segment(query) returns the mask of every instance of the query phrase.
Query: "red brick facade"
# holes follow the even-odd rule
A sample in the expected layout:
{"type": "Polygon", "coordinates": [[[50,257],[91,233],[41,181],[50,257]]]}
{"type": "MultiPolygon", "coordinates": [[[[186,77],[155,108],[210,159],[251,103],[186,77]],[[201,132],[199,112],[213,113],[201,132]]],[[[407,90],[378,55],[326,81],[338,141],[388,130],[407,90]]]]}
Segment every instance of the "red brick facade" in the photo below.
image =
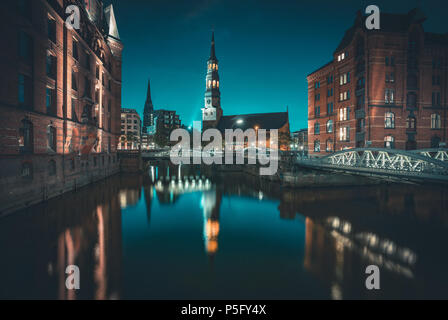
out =
{"type": "Polygon", "coordinates": [[[381,14],[381,29],[372,31],[364,29],[364,18],[358,15],[353,26],[348,30],[334,53],[333,60],[308,76],[308,125],[309,141],[308,145],[310,154],[317,156],[348,148],[363,147],[388,147],[408,150],[435,147],[445,147],[447,135],[448,61],[448,35],[424,32],[422,24],[425,19],[418,10],[413,10],[406,14],[381,14]]]}
{"type": "Polygon", "coordinates": [[[0,78],[0,159],[2,167],[0,184],[3,190],[10,190],[9,194],[2,192],[0,201],[7,202],[9,197],[18,197],[27,185],[41,190],[49,182],[57,183],[62,191],[66,189],[65,180],[78,180],[78,185],[84,181],[95,180],[119,170],[116,152],[120,127],[121,89],[121,54],[123,47],[120,40],[110,35],[109,21],[111,8],[104,10],[102,0],[89,1],[91,11],[87,12],[83,1],[67,0],[29,0],[25,1],[10,1],[2,7],[0,15],[2,46],[0,61],[2,71],[0,78]],[[80,30],[71,30],[66,27],[65,21],[69,15],[65,14],[66,6],[76,4],[81,10],[80,30]]]}

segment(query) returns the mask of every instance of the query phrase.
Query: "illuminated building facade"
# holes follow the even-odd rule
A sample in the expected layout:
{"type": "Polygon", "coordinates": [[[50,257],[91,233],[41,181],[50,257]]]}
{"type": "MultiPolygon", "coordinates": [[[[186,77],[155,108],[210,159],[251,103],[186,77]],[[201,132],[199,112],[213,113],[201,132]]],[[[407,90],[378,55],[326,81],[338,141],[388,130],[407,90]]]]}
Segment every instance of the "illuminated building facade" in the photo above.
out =
{"type": "Polygon", "coordinates": [[[309,150],[312,155],[322,155],[348,148],[363,147],[392,148],[411,150],[446,146],[447,126],[448,71],[448,35],[425,32],[422,25],[426,18],[417,8],[405,14],[394,14],[382,13],[380,18],[381,26],[380,30],[366,30],[364,17],[359,12],[353,26],[347,30],[342,40],[334,52],[332,61],[308,75],[308,116],[309,150]]]}
{"type": "Polygon", "coordinates": [[[8,1],[2,8],[0,15],[0,33],[4,42],[10,44],[3,47],[1,52],[0,97],[0,163],[2,168],[0,181],[1,191],[0,195],[1,211],[7,211],[18,205],[28,205],[113,174],[119,170],[116,152],[120,127],[121,83],[121,58],[123,46],[120,39],[112,6],[103,7],[103,2],[98,0],[81,1],[45,0],[8,1]],[[68,29],[65,23],[66,18],[65,9],[68,5],[77,5],[80,10],[80,29],[68,29]]]}
{"type": "Polygon", "coordinates": [[[141,138],[141,120],[139,115],[135,109],[121,108],[121,133],[120,140],[118,146],[118,150],[137,150],[140,148],[141,138]]]}

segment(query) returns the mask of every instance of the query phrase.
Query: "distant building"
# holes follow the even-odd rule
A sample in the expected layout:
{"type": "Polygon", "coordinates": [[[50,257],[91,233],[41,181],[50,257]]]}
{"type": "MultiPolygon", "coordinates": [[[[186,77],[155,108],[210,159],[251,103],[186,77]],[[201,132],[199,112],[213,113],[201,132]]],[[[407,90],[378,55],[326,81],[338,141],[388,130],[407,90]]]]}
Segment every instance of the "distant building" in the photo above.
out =
{"type": "Polygon", "coordinates": [[[365,19],[359,12],[353,25],[346,33],[333,54],[334,59],[308,76],[308,114],[309,148],[311,154],[320,155],[349,148],[362,147],[394,148],[407,150],[446,147],[447,132],[448,67],[447,63],[448,49],[448,34],[438,34],[425,32],[422,25],[426,18],[417,8],[405,14],[395,14],[381,13],[381,30],[366,30],[365,19]]]}
{"type": "Polygon", "coordinates": [[[122,44],[119,35],[112,5],[104,7],[103,1],[28,0],[24,1],[4,1],[0,13],[0,33],[3,43],[1,52],[0,95],[0,165],[1,169],[0,188],[0,208],[16,202],[23,204],[45,199],[119,171],[116,153],[120,127],[122,44]],[[78,5],[80,12],[80,29],[69,30],[65,24],[66,19],[65,8],[68,3],[78,5]]]}
{"type": "Polygon", "coordinates": [[[154,149],[155,147],[154,139],[154,135],[153,135],[146,133],[142,133],[141,136],[141,149],[143,150],[147,150],[154,149]]]}
{"type": "Polygon", "coordinates": [[[143,118],[142,133],[146,133],[153,134],[155,122],[154,121],[155,116],[154,112],[154,108],[151,97],[150,82],[148,79],[147,96],[146,101],[144,107],[143,118]]]}
{"type": "Polygon", "coordinates": [[[211,49],[210,56],[207,62],[206,89],[204,100],[205,103],[202,109],[202,126],[203,130],[210,128],[217,128],[223,135],[226,129],[241,129],[245,131],[248,129],[254,129],[258,135],[258,129],[267,129],[266,140],[266,148],[274,147],[270,142],[270,129],[278,129],[279,141],[275,148],[279,148],[283,150],[288,150],[290,144],[289,111],[283,112],[248,114],[243,114],[224,116],[221,104],[220,89],[219,91],[220,84],[218,70],[218,60],[215,53],[215,46],[214,33],[212,33],[211,49]]]}
{"type": "Polygon", "coordinates": [[[141,138],[141,120],[139,115],[135,109],[121,108],[121,135],[119,141],[118,150],[137,150],[140,148],[141,138]]]}
{"type": "Polygon", "coordinates": [[[296,131],[291,133],[291,150],[294,151],[298,151],[303,152],[303,156],[308,154],[308,129],[302,129],[298,131],[296,131]]]}
{"type": "Polygon", "coordinates": [[[160,145],[160,140],[164,141],[163,144],[167,145],[171,144],[170,141],[170,136],[172,131],[181,127],[181,121],[179,115],[176,114],[176,111],[160,109],[155,111],[155,119],[154,117],[155,125],[155,130],[154,137],[155,143],[160,145]]]}

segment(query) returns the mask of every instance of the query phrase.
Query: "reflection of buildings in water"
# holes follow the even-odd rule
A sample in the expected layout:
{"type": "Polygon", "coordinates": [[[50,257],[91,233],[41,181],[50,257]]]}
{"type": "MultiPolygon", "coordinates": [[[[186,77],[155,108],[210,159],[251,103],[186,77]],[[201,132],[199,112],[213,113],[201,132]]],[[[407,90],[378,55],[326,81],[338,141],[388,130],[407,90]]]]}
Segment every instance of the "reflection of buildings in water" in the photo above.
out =
{"type": "Polygon", "coordinates": [[[146,185],[146,183],[143,187],[144,198],[146,207],[147,216],[147,220],[148,226],[149,226],[151,218],[151,206],[153,197],[154,189],[152,185],[146,185]]]}
{"type": "Polygon", "coordinates": [[[73,194],[66,194],[43,205],[34,207],[27,212],[15,215],[0,225],[0,250],[2,254],[2,262],[0,266],[0,274],[7,274],[6,281],[1,280],[3,290],[0,290],[0,297],[42,299],[119,299],[121,288],[121,215],[116,178],[111,178],[85,188],[73,194]],[[68,265],[79,266],[81,290],[67,290],[65,283],[68,276],[65,272],[68,265]],[[13,242],[15,246],[5,246],[9,242],[13,242]]]}
{"type": "Polygon", "coordinates": [[[141,194],[139,190],[137,188],[136,190],[130,189],[123,189],[125,190],[120,190],[120,203],[121,209],[124,209],[130,206],[133,206],[137,204],[140,198],[141,194]]]}
{"type": "Polygon", "coordinates": [[[204,243],[205,249],[209,257],[213,259],[215,255],[218,250],[218,238],[220,230],[220,225],[219,221],[220,215],[220,208],[222,196],[222,193],[217,190],[219,189],[214,189],[202,192],[201,203],[201,208],[203,209],[204,227],[204,243]]]}
{"type": "Polygon", "coordinates": [[[142,175],[138,174],[129,174],[120,176],[120,194],[119,194],[121,209],[124,209],[130,206],[136,205],[140,199],[141,195],[141,187],[143,180],[142,175]]]}
{"type": "Polygon", "coordinates": [[[366,276],[363,272],[366,266],[372,264],[397,276],[408,279],[413,279],[417,255],[411,249],[402,247],[390,240],[369,232],[357,232],[349,221],[344,221],[337,217],[330,217],[317,223],[309,218],[306,219],[306,249],[304,263],[304,267],[330,285],[331,289],[330,293],[333,299],[340,299],[345,298],[344,293],[358,286],[366,276]]]}

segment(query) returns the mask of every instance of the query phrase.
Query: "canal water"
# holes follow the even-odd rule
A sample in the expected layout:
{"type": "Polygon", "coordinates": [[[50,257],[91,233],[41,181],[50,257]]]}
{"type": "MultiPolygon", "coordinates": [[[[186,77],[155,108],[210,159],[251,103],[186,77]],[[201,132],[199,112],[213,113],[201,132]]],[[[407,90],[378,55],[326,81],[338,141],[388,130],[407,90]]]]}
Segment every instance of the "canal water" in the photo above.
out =
{"type": "Polygon", "coordinates": [[[59,299],[351,299],[448,298],[448,253],[446,249],[448,234],[448,189],[439,186],[387,185],[359,187],[286,189],[274,183],[240,173],[210,173],[198,167],[178,167],[163,163],[153,163],[143,175],[119,175],[12,215],[0,219],[0,298],[59,299]],[[80,271],[80,291],[68,291],[65,286],[67,265],[77,265],[80,271]],[[365,284],[368,265],[377,265],[380,271],[380,290],[367,290],[365,284]]]}

